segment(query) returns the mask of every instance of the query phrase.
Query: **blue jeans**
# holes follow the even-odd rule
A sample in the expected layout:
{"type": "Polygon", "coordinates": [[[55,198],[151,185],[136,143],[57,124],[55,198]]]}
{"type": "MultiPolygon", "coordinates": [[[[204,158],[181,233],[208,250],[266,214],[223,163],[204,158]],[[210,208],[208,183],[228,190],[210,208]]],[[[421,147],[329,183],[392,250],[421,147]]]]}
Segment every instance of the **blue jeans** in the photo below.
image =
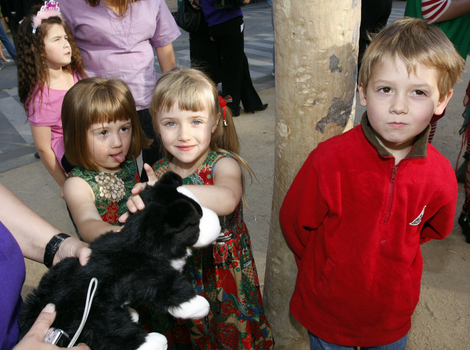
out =
{"type": "MultiPolygon", "coordinates": [[[[357,350],[357,347],[353,346],[343,346],[327,342],[321,339],[314,335],[310,332],[308,332],[310,341],[310,350],[357,350]]],[[[361,350],[406,350],[407,336],[406,334],[404,337],[393,343],[385,345],[380,346],[368,347],[361,347],[361,350]]]]}
{"type": "MultiPolygon", "coordinates": [[[[16,55],[16,51],[14,46],[9,39],[5,30],[3,26],[2,22],[0,22],[0,40],[5,47],[9,54],[12,59],[16,62],[17,60],[16,55]]],[[[1,46],[0,48],[1,50],[1,46]]]]}

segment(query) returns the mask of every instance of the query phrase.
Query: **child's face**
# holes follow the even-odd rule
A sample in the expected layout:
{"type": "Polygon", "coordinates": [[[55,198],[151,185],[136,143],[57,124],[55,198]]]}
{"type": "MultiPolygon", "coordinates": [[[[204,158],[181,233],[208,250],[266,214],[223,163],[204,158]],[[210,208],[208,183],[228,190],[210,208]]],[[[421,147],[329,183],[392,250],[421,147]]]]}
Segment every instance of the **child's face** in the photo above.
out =
{"type": "Polygon", "coordinates": [[[110,173],[118,172],[121,168],[120,164],[125,161],[125,157],[129,150],[132,138],[132,128],[130,120],[120,120],[110,123],[96,123],[91,125],[87,132],[87,143],[90,156],[97,165],[99,171],[110,173]]]}
{"type": "Polygon", "coordinates": [[[45,49],[47,60],[47,66],[52,69],[58,69],[71,63],[72,55],[71,47],[68,41],[68,38],[66,34],[63,26],[58,24],[52,24],[44,38],[45,49]]]}
{"type": "Polygon", "coordinates": [[[369,121],[380,143],[388,150],[403,150],[413,144],[415,136],[421,133],[428,125],[433,114],[442,114],[452,95],[452,91],[442,99],[439,98],[438,81],[438,71],[421,64],[417,65],[416,72],[409,75],[405,65],[401,58],[397,57],[393,59],[390,57],[385,60],[384,64],[375,68],[365,91],[362,85],[359,86],[360,104],[367,107],[369,121]]]}
{"type": "Polygon", "coordinates": [[[179,109],[178,103],[175,103],[170,111],[160,111],[157,115],[157,128],[161,136],[162,142],[166,150],[176,158],[180,162],[188,166],[198,165],[203,162],[209,150],[212,133],[216,130],[218,120],[209,114],[209,109],[194,112],[179,109]]]}

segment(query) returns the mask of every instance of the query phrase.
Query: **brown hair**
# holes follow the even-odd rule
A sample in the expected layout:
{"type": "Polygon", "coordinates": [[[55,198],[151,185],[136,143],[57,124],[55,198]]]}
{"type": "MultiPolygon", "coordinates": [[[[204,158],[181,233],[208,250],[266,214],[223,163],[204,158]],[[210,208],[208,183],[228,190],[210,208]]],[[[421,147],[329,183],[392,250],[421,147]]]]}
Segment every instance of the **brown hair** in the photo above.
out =
{"type": "MultiPolygon", "coordinates": [[[[217,87],[210,78],[201,71],[194,69],[188,69],[174,68],[160,77],[154,90],[150,107],[150,113],[152,117],[155,130],[159,134],[156,121],[159,111],[170,111],[173,106],[176,102],[181,110],[199,111],[208,109],[215,122],[224,112],[219,105],[219,93],[217,87]]],[[[244,159],[239,156],[239,141],[233,120],[231,112],[229,107],[225,107],[225,126],[223,118],[220,118],[216,129],[212,134],[210,144],[210,149],[222,153],[230,154],[251,176],[253,172],[244,159]]],[[[244,177],[242,171],[242,182],[244,185],[244,177]]]]}
{"type": "MultiPolygon", "coordinates": [[[[125,12],[126,12],[128,7],[130,7],[132,11],[132,4],[140,0],[112,0],[112,5],[117,7],[118,8],[118,12],[121,17],[124,16],[125,12]]],[[[99,5],[100,4],[100,0],[85,0],[90,6],[95,7],[99,5]]]]}
{"type": "Polygon", "coordinates": [[[109,123],[121,120],[130,120],[132,128],[132,138],[129,150],[125,158],[138,157],[142,148],[149,147],[150,141],[145,136],[141,128],[133,97],[127,85],[120,79],[107,79],[96,77],[84,79],[75,84],[65,95],[62,107],[62,118],[65,154],[67,159],[74,165],[83,167],[88,170],[97,170],[97,165],[90,156],[87,144],[87,132],[91,125],[97,123],[109,123]]]}
{"type": "MultiPolygon", "coordinates": [[[[85,77],[84,65],[78,48],[66,23],[61,17],[57,16],[50,17],[42,20],[41,24],[36,29],[35,35],[33,33],[32,18],[42,6],[36,6],[31,10],[31,14],[21,24],[18,31],[17,62],[18,84],[18,93],[21,101],[28,115],[29,104],[34,101],[36,94],[41,94],[41,101],[44,88],[49,79],[49,72],[47,66],[47,58],[45,50],[44,39],[53,24],[57,24],[62,25],[68,38],[72,53],[71,63],[62,69],[72,72],[76,71],[81,77],[85,77]],[[37,83],[39,88],[34,89],[37,83]]],[[[35,107],[33,104],[33,112],[35,107]]]]}
{"type": "Polygon", "coordinates": [[[359,82],[366,90],[369,81],[373,73],[374,68],[383,64],[386,59],[398,57],[403,60],[407,68],[408,74],[416,71],[417,64],[422,64],[429,68],[438,70],[438,86],[441,99],[450,92],[455,84],[461,80],[461,75],[465,67],[464,61],[445,34],[438,28],[433,26],[429,26],[423,19],[405,18],[394,21],[375,36],[368,47],[363,56],[361,70],[359,74],[359,82]]]}

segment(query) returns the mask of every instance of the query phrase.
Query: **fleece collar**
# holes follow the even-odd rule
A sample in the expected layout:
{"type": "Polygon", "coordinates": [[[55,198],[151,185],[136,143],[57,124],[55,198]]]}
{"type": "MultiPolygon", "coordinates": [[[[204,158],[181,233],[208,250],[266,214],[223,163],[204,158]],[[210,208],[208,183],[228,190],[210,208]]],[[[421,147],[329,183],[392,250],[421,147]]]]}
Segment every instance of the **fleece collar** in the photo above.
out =
{"type": "MultiPolygon", "coordinates": [[[[369,122],[368,118],[367,111],[365,111],[362,117],[361,121],[362,129],[367,139],[377,150],[380,156],[393,157],[391,153],[386,150],[380,143],[377,138],[372,127],[369,122]]],[[[420,157],[426,157],[427,153],[427,149],[429,134],[431,128],[429,124],[428,126],[423,132],[416,136],[415,141],[411,150],[405,158],[420,157]]]]}

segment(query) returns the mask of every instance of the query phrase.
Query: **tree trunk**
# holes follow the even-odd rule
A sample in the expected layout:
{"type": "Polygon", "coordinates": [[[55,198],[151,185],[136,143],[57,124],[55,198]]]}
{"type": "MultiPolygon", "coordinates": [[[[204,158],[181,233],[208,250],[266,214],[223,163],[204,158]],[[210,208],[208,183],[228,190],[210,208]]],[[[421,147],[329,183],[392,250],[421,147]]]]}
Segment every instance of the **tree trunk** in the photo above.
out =
{"type": "Polygon", "coordinates": [[[273,331],[276,350],[308,349],[308,339],[306,331],[289,313],[289,302],[296,282],[297,268],[293,254],[287,246],[279,224],[279,210],[285,195],[295,176],[310,152],[322,141],[341,133],[352,126],[355,106],[356,79],[358,43],[360,23],[360,0],[338,0],[334,1],[314,0],[273,0],[276,58],[276,110],[275,167],[273,202],[268,249],[264,297],[266,312],[273,331]]]}

